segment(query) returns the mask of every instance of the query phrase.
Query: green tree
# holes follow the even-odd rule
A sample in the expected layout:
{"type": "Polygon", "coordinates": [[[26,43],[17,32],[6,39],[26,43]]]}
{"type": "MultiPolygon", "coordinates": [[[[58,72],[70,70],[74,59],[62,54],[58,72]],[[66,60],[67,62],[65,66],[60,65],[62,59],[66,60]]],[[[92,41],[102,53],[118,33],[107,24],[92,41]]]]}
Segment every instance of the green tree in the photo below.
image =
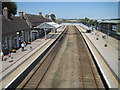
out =
{"type": "Polygon", "coordinates": [[[56,21],[56,17],[55,14],[52,14],[50,15],[52,20],[55,21],[56,21]]]}
{"type": "Polygon", "coordinates": [[[94,20],[90,20],[90,25],[94,25],[94,20]]]}
{"type": "Polygon", "coordinates": [[[6,7],[9,9],[8,14],[9,16],[16,15],[17,11],[17,6],[15,2],[2,2],[2,10],[5,6],[6,7]]]}
{"type": "Polygon", "coordinates": [[[94,23],[94,27],[96,28],[99,24],[97,20],[95,20],[94,23]]]}
{"type": "Polygon", "coordinates": [[[86,17],[85,19],[81,19],[80,22],[84,24],[89,26],[90,24],[90,19],[86,17]]]}
{"type": "Polygon", "coordinates": [[[44,16],[47,18],[49,18],[49,15],[47,14],[44,16]]]}

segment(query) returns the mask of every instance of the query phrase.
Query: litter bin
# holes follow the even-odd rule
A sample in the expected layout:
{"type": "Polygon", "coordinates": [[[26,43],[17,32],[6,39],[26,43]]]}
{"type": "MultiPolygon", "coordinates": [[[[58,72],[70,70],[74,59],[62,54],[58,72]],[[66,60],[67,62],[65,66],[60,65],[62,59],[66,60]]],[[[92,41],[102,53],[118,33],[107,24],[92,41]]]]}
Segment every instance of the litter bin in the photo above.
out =
{"type": "Polygon", "coordinates": [[[104,46],[107,47],[109,45],[105,44],[104,46]]]}

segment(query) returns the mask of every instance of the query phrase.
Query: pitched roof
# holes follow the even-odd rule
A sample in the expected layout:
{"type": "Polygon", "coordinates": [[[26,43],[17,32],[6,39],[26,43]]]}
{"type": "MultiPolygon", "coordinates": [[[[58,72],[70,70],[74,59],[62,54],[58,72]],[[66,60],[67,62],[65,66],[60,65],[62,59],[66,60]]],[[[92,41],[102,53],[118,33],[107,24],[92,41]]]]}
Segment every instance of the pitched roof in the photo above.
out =
{"type": "Polygon", "coordinates": [[[6,19],[3,15],[2,17],[2,34],[10,33],[14,32],[19,31],[29,30],[30,28],[24,19],[22,19],[19,17],[11,17],[11,19],[6,19]]]}
{"type": "Polygon", "coordinates": [[[47,18],[45,18],[46,20],[46,22],[52,22],[52,20],[47,18]]]}
{"type": "Polygon", "coordinates": [[[44,22],[51,22],[51,20],[49,19],[47,19],[42,16],[29,14],[25,14],[24,17],[28,20],[29,24],[33,27],[39,25],[44,22]]]}
{"type": "Polygon", "coordinates": [[[53,22],[45,22],[35,27],[36,28],[57,28],[61,26],[61,25],[58,24],[53,22]]]}

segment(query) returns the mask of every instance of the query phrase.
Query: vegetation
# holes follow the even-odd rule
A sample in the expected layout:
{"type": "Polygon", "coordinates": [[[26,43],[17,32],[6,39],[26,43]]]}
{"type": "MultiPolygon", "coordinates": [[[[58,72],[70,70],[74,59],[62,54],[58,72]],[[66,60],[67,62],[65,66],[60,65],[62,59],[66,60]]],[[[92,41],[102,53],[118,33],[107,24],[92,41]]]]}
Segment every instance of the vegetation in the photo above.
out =
{"type": "Polygon", "coordinates": [[[92,26],[90,25],[94,26],[99,24],[98,23],[97,20],[90,20],[90,19],[86,17],[85,19],[81,19],[80,22],[88,26],[92,26]]]}
{"type": "Polygon", "coordinates": [[[99,24],[97,20],[92,20],[86,17],[87,18],[81,19],[57,19],[56,22],[59,23],[65,23],[63,22],[68,23],[82,23],[90,27],[91,26],[94,28],[96,28],[99,24]]]}
{"type": "Polygon", "coordinates": [[[55,14],[51,14],[50,16],[53,21],[56,21],[56,18],[55,14]]]}
{"type": "Polygon", "coordinates": [[[57,19],[56,22],[59,23],[66,23],[64,22],[69,23],[75,23],[80,21],[78,20],[76,20],[72,19],[74,20],[70,19],[57,19]]]}
{"type": "Polygon", "coordinates": [[[49,18],[49,15],[47,14],[44,16],[47,18],[49,18]]]}
{"type": "Polygon", "coordinates": [[[6,7],[9,9],[8,14],[10,16],[18,14],[17,13],[17,6],[15,2],[2,2],[2,10],[5,6],[6,7]]]}

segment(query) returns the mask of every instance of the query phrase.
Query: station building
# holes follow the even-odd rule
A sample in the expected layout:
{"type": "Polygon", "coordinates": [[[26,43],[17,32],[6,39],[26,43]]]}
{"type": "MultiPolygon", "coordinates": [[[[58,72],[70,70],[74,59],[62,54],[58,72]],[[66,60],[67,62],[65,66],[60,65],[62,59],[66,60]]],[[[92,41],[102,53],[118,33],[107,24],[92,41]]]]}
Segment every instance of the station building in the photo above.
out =
{"type": "Polygon", "coordinates": [[[20,16],[16,17],[15,16],[9,17],[8,14],[8,10],[6,6],[3,10],[3,15],[1,16],[2,18],[2,43],[1,48],[2,46],[2,52],[3,50],[4,54],[6,54],[13,49],[18,49],[23,41],[27,42],[30,40],[29,36],[30,38],[30,34],[29,34],[31,29],[30,28],[26,22],[26,20],[22,17],[21,17],[21,12],[19,12],[19,14],[20,16]]]}
{"type": "Polygon", "coordinates": [[[3,15],[0,16],[2,19],[2,41],[0,43],[1,43],[0,47],[3,53],[6,54],[14,49],[16,50],[17,49],[21,47],[21,43],[24,42],[30,42],[38,38],[43,35],[44,31],[42,30],[38,30],[34,29],[34,27],[41,24],[42,23],[46,22],[50,22],[53,21],[48,18],[45,18],[43,17],[41,11],[39,15],[25,14],[24,16],[22,11],[19,12],[19,16],[13,16],[9,17],[8,14],[8,10],[6,6],[3,10],[3,15]]]}
{"type": "MultiPolygon", "coordinates": [[[[26,21],[30,27],[31,29],[31,41],[32,41],[40,37],[44,36],[44,30],[42,29],[36,29],[35,27],[45,22],[52,22],[52,20],[46,17],[45,19],[42,15],[42,12],[39,12],[39,15],[27,14],[24,15],[24,16],[26,20],[26,21]]],[[[47,33],[51,31],[52,30],[48,30],[47,33]]]]}
{"type": "Polygon", "coordinates": [[[103,33],[107,33],[106,34],[111,36],[119,40],[120,40],[120,19],[112,19],[110,20],[100,21],[100,29],[103,33]]]}

